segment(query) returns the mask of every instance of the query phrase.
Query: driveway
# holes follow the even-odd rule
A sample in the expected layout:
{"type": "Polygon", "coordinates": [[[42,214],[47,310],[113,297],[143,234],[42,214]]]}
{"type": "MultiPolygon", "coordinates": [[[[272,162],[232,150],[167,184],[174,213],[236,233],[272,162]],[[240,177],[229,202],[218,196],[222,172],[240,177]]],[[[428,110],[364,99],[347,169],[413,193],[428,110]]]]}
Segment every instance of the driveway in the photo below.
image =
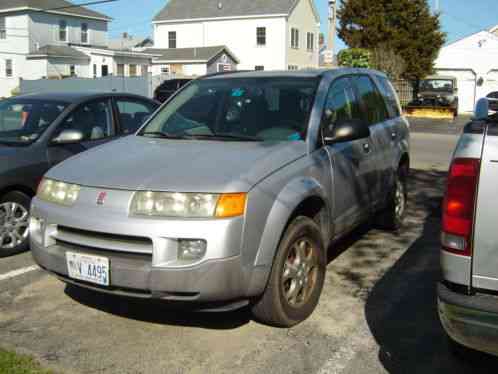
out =
{"type": "Polygon", "coordinates": [[[329,249],[329,264],[325,287],[319,306],[310,319],[292,329],[277,329],[264,326],[252,321],[248,310],[217,314],[193,313],[164,304],[101,295],[67,286],[38,270],[29,270],[33,264],[28,254],[0,260],[0,346],[35,355],[45,364],[63,373],[334,373],[475,373],[498,367],[498,359],[478,354],[465,361],[456,358],[449,353],[445,337],[438,321],[436,307],[436,284],[439,277],[438,253],[439,249],[440,204],[452,145],[456,140],[455,135],[436,136],[416,133],[412,137],[412,175],[410,189],[410,213],[405,230],[397,235],[380,231],[371,226],[364,226],[337,245],[329,249]],[[425,158],[427,153],[434,155],[429,161],[425,158]]]}

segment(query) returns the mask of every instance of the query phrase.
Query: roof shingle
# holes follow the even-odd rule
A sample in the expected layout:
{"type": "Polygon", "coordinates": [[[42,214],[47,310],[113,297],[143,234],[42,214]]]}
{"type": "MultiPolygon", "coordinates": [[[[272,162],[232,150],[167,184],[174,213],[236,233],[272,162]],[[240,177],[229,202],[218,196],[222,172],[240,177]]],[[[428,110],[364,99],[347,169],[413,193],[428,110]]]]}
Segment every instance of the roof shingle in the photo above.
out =
{"type": "Polygon", "coordinates": [[[236,56],[225,46],[214,46],[210,47],[189,48],[165,49],[155,49],[151,48],[144,51],[146,53],[152,54],[160,56],[157,60],[161,61],[167,61],[176,62],[191,61],[208,62],[219,55],[224,52],[232,58],[235,62],[239,62],[236,56]]]}
{"type": "Polygon", "coordinates": [[[153,21],[165,21],[189,19],[210,18],[260,15],[279,14],[289,14],[298,0],[169,0],[166,6],[154,17],[153,21]]]}
{"type": "Polygon", "coordinates": [[[70,14],[75,16],[82,17],[98,18],[102,19],[111,20],[111,18],[101,13],[97,12],[85,7],[77,7],[66,8],[75,4],[65,0],[0,0],[0,12],[18,8],[25,8],[51,10],[55,12],[61,12],[70,14]],[[63,9],[57,9],[55,8],[65,8],[63,9]]]}
{"type": "Polygon", "coordinates": [[[52,57],[67,58],[84,59],[91,60],[86,54],[68,46],[60,45],[47,45],[40,48],[36,51],[29,54],[28,56],[43,56],[52,57]]]}

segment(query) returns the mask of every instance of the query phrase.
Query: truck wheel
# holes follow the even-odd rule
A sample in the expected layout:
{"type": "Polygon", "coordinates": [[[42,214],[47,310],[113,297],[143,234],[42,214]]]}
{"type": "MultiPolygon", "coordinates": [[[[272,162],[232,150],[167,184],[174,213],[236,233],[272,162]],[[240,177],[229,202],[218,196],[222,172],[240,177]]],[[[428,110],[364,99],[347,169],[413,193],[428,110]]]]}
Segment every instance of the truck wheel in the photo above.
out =
{"type": "Polygon", "coordinates": [[[28,250],[29,220],[30,197],[21,192],[9,192],[0,199],[0,258],[23,252],[28,250]]]}
{"type": "Polygon", "coordinates": [[[275,258],[267,287],[260,299],[253,304],[252,311],[255,318],[261,322],[278,327],[291,327],[303,321],[311,315],[318,303],[324,283],[326,268],[326,254],[320,229],[314,221],[307,217],[299,216],[288,227],[281,241],[275,258]]]}
{"type": "Polygon", "coordinates": [[[382,212],[378,218],[378,222],[381,228],[392,231],[397,231],[402,228],[406,216],[407,204],[407,185],[406,176],[407,172],[401,167],[396,174],[395,177],[394,185],[389,197],[389,201],[386,209],[382,212]]]}

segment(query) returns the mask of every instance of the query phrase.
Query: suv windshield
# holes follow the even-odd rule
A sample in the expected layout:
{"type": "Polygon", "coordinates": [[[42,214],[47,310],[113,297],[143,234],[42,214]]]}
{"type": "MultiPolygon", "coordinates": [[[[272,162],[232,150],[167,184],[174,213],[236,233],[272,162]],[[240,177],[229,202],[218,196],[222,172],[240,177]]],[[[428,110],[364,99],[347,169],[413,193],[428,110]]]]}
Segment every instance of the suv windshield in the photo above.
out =
{"type": "Polygon", "coordinates": [[[452,80],[442,79],[431,79],[429,80],[423,80],[420,85],[420,91],[427,91],[448,92],[452,92],[453,90],[453,82],[452,80]]]}
{"type": "Polygon", "coordinates": [[[310,111],[313,105],[318,80],[314,78],[294,78],[218,78],[195,81],[187,86],[163,108],[139,134],[143,136],[189,139],[212,139],[230,141],[297,141],[305,139],[310,111]]]}
{"type": "Polygon", "coordinates": [[[36,140],[65,109],[68,105],[67,103],[42,101],[25,99],[13,99],[0,102],[0,143],[15,144],[29,144],[36,140]]]}

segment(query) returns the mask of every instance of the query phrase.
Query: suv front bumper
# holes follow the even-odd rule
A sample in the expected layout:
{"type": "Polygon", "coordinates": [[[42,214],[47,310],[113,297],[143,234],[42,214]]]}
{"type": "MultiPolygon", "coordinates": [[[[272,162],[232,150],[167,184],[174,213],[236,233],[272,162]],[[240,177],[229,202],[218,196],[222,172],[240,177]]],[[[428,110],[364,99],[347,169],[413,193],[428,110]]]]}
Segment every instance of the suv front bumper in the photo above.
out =
{"type": "Polygon", "coordinates": [[[136,297],[205,303],[238,301],[246,299],[251,268],[243,267],[241,252],[244,218],[240,217],[224,220],[158,220],[130,217],[118,211],[98,209],[94,207],[87,207],[85,212],[44,202],[34,197],[31,211],[33,219],[43,223],[36,234],[32,228],[30,237],[32,254],[36,262],[44,269],[69,283],[103,292],[136,297]],[[67,252],[105,257],[109,260],[109,272],[110,286],[104,287],[69,278],[66,257],[67,252]],[[175,242],[179,239],[200,239],[208,243],[205,258],[190,264],[176,261],[177,249],[175,242]]]}
{"type": "Polygon", "coordinates": [[[455,341],[466,347],[498,356],[498,296],[481,294],[471,295],[466,295],[454,292],[441,283],[438,286],[438,309],[441,322],[448,335],[455,341]]]}

